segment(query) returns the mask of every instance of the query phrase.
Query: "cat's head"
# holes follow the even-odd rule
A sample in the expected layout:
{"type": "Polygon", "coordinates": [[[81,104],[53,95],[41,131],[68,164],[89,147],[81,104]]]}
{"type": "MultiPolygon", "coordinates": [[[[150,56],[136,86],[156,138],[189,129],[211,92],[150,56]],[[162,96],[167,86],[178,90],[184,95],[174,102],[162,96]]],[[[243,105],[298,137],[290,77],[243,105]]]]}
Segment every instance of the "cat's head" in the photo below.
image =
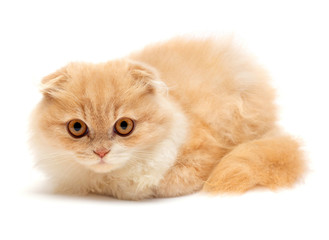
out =
{"type": "Polygon", "coordinates": [[[130,161],[141,161],[154,151],[150,151],[168,135],[168,130],[175,124],[172,114],[172,109],[165,96],[166,87],[159,79],[157,72],[149,66],[128,60],[119,60],[100,64],[72,63],[46,77],[42,81],[42,88],[43,98],[36,110],[33,119],[33,128],[35,141],[41,146],[33,146],[43,152],[42,161],[71,161],[78,163],[95,172],[109,172],[123,167],[128,164],[134,164],[130,161]]]}

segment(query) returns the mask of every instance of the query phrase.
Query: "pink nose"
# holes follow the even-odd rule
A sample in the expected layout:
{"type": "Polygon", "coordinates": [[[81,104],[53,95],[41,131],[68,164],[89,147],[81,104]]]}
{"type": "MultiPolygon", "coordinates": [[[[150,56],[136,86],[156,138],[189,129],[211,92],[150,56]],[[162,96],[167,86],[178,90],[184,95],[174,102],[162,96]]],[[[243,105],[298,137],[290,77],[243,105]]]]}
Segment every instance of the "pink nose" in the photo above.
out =
{"type": "Polygon", "coordinates": [[[108,150],[104,148],[100,149],[96,149],[96,152],[94,149],[94,153],[98,155],[98,156],[102,158],[108,153],[109,153],[109,150],[108,150]]]}

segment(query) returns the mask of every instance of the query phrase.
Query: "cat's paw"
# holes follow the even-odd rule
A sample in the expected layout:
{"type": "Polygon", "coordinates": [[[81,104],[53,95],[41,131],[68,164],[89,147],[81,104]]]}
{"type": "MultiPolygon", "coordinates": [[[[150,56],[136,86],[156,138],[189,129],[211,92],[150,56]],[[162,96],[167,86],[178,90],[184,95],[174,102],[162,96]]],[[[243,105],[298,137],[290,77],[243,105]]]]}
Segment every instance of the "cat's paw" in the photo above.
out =
{"type": "Polygon", "coordinates": [[[84,196],[89,194],[89,191],[85,188],[73,186],[66,184],[60,183],[62,184],[57,184],[54,189],[54,193],[56,194],[63,195],[73,195],[84,196]]]}
{"type": "Polygon", "coordinates": [[[254,175],[249,167],[243,164],[235,163],[231,165],[227,164],[223,164],[219,163],[215,168],[207,180],[204,185],[203,190],[210,193],[242,193],[248,190],[257,185],[257,182],[254,175]]]}

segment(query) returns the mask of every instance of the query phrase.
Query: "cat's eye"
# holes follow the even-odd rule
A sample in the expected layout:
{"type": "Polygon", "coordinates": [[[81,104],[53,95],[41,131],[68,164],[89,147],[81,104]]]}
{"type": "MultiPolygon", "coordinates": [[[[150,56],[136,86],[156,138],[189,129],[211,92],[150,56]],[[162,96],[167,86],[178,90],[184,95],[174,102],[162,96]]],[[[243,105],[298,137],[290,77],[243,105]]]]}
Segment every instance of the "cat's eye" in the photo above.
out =
{"type": "Polygon", "coordinates": [[[67,130],[72,137],[79,138],[85,136],[88,132],[88,128],[86,124],[81,120],[77,119],[72,119],[74,120],[69,121],[67,125],[67,130]]]}
{"type": "Polygon", "coordinates": [[[122,136],[129,136],[127,135],[131,134],[134,129],[134,121],[132,119],[125,117],[118,119],[114,126],[114,132],[119,135],[122,136]]]}

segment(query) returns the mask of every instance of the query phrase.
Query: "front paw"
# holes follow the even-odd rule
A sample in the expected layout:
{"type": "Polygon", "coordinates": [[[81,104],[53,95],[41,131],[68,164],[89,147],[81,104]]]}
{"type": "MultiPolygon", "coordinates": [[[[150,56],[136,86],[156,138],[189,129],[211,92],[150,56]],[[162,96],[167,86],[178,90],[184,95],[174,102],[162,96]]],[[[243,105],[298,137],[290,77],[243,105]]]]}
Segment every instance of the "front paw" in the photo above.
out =
{"type": "Polygon", "coordinates": [[[77,186],[73,186],[66,184],[60,183],[55,186],[54,191],[55,194],[64,195],[75,195],[84,196],[89,194],[89,191],[85,188],[77,186]]]}

